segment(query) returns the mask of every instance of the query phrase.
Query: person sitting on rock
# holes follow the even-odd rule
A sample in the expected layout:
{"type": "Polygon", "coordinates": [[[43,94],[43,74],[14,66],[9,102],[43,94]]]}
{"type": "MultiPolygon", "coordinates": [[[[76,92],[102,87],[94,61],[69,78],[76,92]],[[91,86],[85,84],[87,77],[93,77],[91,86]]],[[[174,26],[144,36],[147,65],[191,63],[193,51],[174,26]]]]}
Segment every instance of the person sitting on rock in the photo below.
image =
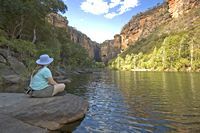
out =
{"type": "Polygon", "coordinates": [[[47,97],[54,96],[59,93],[62,92],[64,92],[65,86],[65,84],[63,83],[59,83],[59,84],[53,79],[51,70],[47,67],[49,64],[53,62],[53,58],[51,58],[46,54],[44,54],[40,56],[40,57],[36,62],[38,66],[36,70],[32,72],[31,79],[29,87],[31,91],[30,92],[29,94],[33,97],[47,97]]]}

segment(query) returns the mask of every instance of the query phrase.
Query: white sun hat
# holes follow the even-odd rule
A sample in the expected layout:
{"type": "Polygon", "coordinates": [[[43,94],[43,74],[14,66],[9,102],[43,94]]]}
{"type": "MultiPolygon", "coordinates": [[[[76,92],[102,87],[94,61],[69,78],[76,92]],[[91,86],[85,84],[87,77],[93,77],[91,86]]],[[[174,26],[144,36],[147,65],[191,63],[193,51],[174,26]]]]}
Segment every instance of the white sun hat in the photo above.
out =
{"type": "Polygon", "coordinates": [[[49,57],[49,55],[45,54],[41,55],[40,57],[36,62],[37,64],[42,65],[47,65],[51,63],[51,61],[52,63],[54,59],[49,57]]]}

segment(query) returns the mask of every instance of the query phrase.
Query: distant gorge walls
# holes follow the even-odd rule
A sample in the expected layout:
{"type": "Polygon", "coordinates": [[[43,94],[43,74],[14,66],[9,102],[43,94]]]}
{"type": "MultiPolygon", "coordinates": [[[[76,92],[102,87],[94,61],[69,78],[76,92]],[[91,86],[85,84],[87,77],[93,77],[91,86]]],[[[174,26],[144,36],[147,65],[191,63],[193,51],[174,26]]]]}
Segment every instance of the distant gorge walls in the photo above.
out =
{"type": "Polygon", "coordinates": [[[128,48],[130,45],[134,45],[135,42],[143,38],[145,38],[153,32],[159,26],[170,21],[171,20],[189,12],[191,9],[200,7],[200,0],[165,0],[167,1],[162,4],[157,6],[145,12],[137,14],[137,15],[132,17],[130,21],[123,27],[120,34],[115,35],[113,40],[107,40],[105,41],[100,45],[96,42],[93,41],[87,36],[76,29],[68,25],[68,20],[60,15],[52,13],[48,15],[48,21],[54,26],[66,29],[66,31],[68,31],[71,41],[80,45],[86,49],[90,58],[94,59],[97,61],[102,61],[106,63],[111,59],[115,57],[121,52],[128,48]]]}
{"type": "Polygon", "coordinates": [[[100,50],[99,45],[98,43],[93,41],[87,36],[83,33],[68,25],[68,21],[67,18],[65,18],[58,14],[52,13],[47,16],[48,18],[49,23],[50,23],[56,27],[62,28],[66,30],[67,31],[72,42],[76,43],[80,45],[87,50],[89,57],[98,61],[100,60],[100,54],[99,56],[100,50]]]}
{"type": "Polygon", "coordinates": [[[100,60],[99,51],[99,44],[97,42],[93,41],[87,36],[74,28],[70,26],[68,26],[68,32],[70,36],[70,39],[75,43],[79,44],[87,50],[90,58],[97,60],[100,60]]]}
{"type": "Polygon", "coordinates": [[[111,59],[117,56],[117,54],[118,54],[123,51],[131,45],[134,45],[135,42],[143,38],[145,38],[153,32],[159,26],[170,21],[171,20],[176,18],[184,14],[189,12],[191,9],[200,7],[200,0],[167,0],[167,1],[160,5],[158,5],[152,9],[149,10],[143,13],[140,13],[135,16],[133,16],[131,20],[123,27],[120,34],[115,35],[113,40],[105,41],[101,47],[100,51],[101,59],[106,63],[111,59]]]}

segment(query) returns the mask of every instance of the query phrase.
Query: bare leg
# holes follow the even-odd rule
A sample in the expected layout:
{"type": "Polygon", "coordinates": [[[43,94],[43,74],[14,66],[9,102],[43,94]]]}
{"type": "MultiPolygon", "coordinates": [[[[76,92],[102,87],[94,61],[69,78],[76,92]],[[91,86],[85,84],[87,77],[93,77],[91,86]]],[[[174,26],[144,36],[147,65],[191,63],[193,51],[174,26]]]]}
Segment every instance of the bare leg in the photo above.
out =
{"type": "Polygon", "coordinates": [[[65,84],[61,83],[62,84],[58,84],[54,85],[54,90],[52,96],[53,96],[60,92],[64,91],[65,87],[65,84]]]}

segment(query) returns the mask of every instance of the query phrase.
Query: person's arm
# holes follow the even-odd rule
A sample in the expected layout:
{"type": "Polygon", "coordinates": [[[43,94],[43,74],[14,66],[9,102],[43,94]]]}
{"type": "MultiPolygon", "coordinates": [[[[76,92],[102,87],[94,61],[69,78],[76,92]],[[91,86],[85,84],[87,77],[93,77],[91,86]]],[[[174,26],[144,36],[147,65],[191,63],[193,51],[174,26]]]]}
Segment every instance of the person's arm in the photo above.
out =
{"type": "Polygon", "coordinates": [[[54,85],[59,84],[51,77],[49,77],[48,80],[49,84],[54,85]]]}

